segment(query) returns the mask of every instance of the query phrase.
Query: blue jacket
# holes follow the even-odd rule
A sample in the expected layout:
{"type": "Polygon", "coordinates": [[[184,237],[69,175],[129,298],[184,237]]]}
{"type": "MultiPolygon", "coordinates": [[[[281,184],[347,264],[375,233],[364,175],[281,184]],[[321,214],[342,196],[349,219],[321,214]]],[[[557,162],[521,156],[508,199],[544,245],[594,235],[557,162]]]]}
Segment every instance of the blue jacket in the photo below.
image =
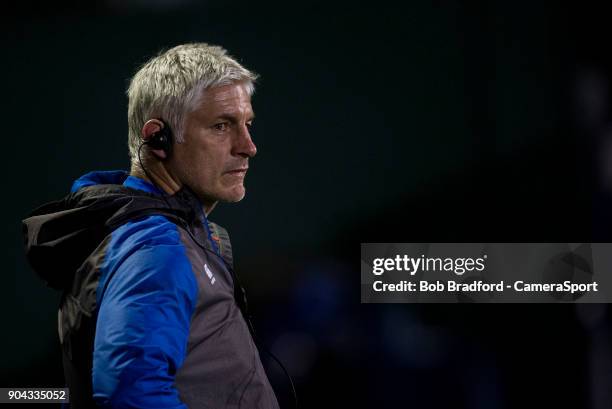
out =
{"type": "Polygon", "coordinates": [[[71,407],[138,408],[194,409],[199,408],[277,408],[278,404],[243,316],[236,302],[230,241],[226,231],[206,219],[200,203],[190,191],[183,189],[173,196],[164,197],[152,184],[121,172],[92,172],[78,179],[66,199],[40,207],[24,222],[27,257],[34,268],[51,286],[64,290],[59,313],[59,329],[67,381],[71,391],[71,407]]]}

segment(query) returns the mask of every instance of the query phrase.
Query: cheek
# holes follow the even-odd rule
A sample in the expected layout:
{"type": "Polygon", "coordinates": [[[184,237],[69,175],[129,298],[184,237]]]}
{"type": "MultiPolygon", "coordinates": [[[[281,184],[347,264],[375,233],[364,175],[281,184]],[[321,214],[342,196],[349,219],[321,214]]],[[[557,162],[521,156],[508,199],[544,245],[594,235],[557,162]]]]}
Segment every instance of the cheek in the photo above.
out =
{"type": "Polygon", "coordinates": [[[223,170],[222,168],[222,164],[218,157],[203,152],[198,155],[194,155],[191,162],[193,168],[201,177],[212,178],[216,178],[221,176],[223,170]]]}
{"type": "Polygon", "coordinates": [[[204,144],[186,143],[176,149],[177,154],[175,158],[177,166],[183,169],[184,174],[189,175],[188,178],[192,183],[204,184],[210,186],[216,185],[223,176],[224,167],[223,154],[218,147],[211,144],[204,144]]]}

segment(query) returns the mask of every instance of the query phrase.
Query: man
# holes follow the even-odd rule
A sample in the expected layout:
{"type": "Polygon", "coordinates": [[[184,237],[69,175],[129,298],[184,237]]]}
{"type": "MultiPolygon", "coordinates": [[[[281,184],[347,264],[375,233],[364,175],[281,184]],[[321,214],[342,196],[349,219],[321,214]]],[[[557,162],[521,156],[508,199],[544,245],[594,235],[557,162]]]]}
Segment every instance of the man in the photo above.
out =
{"type": "Polygon", "coordinates": [[[278,403],[264,371],[247,323],[244,296],[233,272],[231,247],[227,232],[207,219],[218,201],[237,202],[245,196],[244,178],[256,149],[249,131],[254,119],[251,101],[256,75],[244,68],[221,48],[201,43],[177,46],[151,59],[133,76],[128,91],[128,116],[131,171],[92,172],[78,179],[65,199],[42,206],[23,222],[27,255],[34,269],[53,287],[64,289],[59,314],[59,333],[63,351],[64,366],[73,408],[107,407],[112,408],[278,408],[278,403]]]}

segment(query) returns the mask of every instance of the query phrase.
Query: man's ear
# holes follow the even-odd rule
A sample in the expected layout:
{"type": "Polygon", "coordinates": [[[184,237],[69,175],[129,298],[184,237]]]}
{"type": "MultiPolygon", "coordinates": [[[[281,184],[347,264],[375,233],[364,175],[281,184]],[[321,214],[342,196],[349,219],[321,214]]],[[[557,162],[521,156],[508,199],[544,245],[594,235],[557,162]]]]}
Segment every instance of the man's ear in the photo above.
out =
{"type": "MultiPolygon", "coordinates": [[[[152,135],[160,131],[164,126],[163,122],[157,119],[151,119],[146,121],[141,130],[141,136],[142,142],[146,144],[150,139],[152,135]]],[[[160,149],[148,149],[159,159],[166,159],[167,155],[165,151],[160,149]]]]}

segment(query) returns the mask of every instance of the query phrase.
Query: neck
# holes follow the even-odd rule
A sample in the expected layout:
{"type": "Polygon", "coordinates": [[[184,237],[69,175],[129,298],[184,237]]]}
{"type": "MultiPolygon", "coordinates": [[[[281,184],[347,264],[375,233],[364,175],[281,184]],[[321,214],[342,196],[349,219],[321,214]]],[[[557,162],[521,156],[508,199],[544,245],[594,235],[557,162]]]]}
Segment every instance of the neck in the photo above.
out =
{"type": "MultiPolygon", "coordinates": [[[[183,187],[183,184],[179,181],[175,179],[161,163],[157,163],[146,166],[148,167],[146,173],[141,167],[131,166],[130,175],[148,181],[168,195],[173,195],[183,187]]],[[[216,200],[212,202],[199,198],[206,216],[210,214],[217,204],[216,200]]]]}
{"type": "Polygon", "coordinates": [[[159,163],[155,163],[147,165],[146,172],[140,167],[132,166],[130,173],[130,175],[143,179],[151,183],[164,192],[169,195],[172,195],[181,189],[182,185],[179,181],[174,179],[163,165],[159,163]]]}

